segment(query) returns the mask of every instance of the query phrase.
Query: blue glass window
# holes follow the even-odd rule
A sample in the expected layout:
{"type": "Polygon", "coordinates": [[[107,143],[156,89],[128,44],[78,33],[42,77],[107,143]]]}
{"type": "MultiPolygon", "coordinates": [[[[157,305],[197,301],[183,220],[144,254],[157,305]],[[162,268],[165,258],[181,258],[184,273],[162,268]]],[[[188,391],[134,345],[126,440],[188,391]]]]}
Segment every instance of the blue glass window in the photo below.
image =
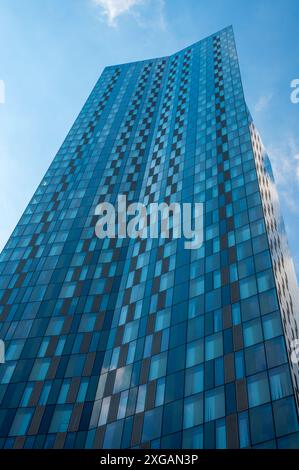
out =
{"type": "Polygon", "coordinates": [[[186,429],[183,433],[183,439],[182,448],[187,449],[202,449],[203,447],[203,426],[197,426],[197,427],[186,429]]]}
{"type": "Polygon", "coordinates": [[[273,278],[272,270],[266,270],[268,271],[261,272],[257,274],[258,290],[259,292],[263,292],[273,288],[275,285],[274,276],[273,278]]]}
{"type": "Polygon", "coordinates": [[[45,405],[46,405],[51,389],[51,383],[49,382],[45,382],[43,386],[39,400],[39,404],[44,406],[45,405]]]}
{"type": "Polygon", "coordinates": [[[241,299],[245,299],[249,297],[254,296],[257,292],[256,280],[254,276],[240,280],[239,282],[240,286],[240,295],[241,299]]]}
{"type": "Polygon", "coordinates": [[[38,357],[45,357],[46,355],[47,350],[50,343],[50,337],[45,337],[42,342],[38,353],[38,357]]]}
{"type": "Polygon", "coordinates": [[[170,310],[163,310],[158,312],[157,311],[155,327],[155,331],[159,331],[169,327],[170,325],[170,310]]]}
{"type": "Polygon", "coordinates": [[[221,419],[216,421],[216,430],[215,428],[216,434],[216,448],[219,449],[225,449],[226,447],[226,428],[225,419],[221,419]]]}
{"type": "Polygon", "coordinates": [[[12,340],[10,344],[5,353],[5,360],[7,361],[18,360],[20,357],[25,341],[26,340],[12,340]]]}
{"type": "Polygon", "coordinates": [[[159,437],[161,433],[162,417],[162,413],[163,409],[164,408],[160,407],[159,408],[155,408],[151,410],[144,413],[143,429],[142,436],[142,442],[147,442],[159,437]]]}
{"type": "Polygon", "coordinates": [[[139,386],[138,391],[136,407],[136,413],[138,413],[144,411],[146,394],[147,387],[146,384],[142,384],[144,385],[139,386]]]}
{"type": "Polygon", "coordinates": [[[225,415],[225,401],[224,388],[220,387],[215,389],[207,391],[205,394],[205,421],[209,421],[221,418],[225,415]]]}
{"type": "Polygon", "coordinates": [[[214,364],[215,366],[215,386],[222,385],[224,382],[224,364],[223,357],[220,357],[216,359],[214,364]]]}
{"type": "Polygon", "coordinates": [[[30,379],[28,379],[32,381],[34,380],[36,381],[45,379],[51,363],[51,359],[47,358],[42,358],[44,359],[38,359],[36,360],[30,375],[30,379]]]}
{"type": "Polygon", "coordinates": [[[244,346],[246,347],[251,346],[262,341],[263,340],[262,329],[260,319],[256,319],[251,321],[250,321],[243,324],[243,328],[244,346]]]}
{"type": "Polygon", "coordinates": [[[156,390],[156,394],[155,405],[157,407],[163,404],[164,403],[165,385],[165,377],[163,377],[157,380],[156,390]]]}
{"type": "Polygon", "coordinates": [[[185,365],[185,354],[186,356],[185,349],[186,349],[185,345],[183,345],[173,349],[170,349],[168,354],[167,369],[167,374],[170,374],[179,370],[180,370],[184,369],[185,365]]]}
{"type": "Polygon", "coordinates": [[[242,319],[244,322],[260,316],[260,314],[259,301],[257,296],[256,296],[248,298],[242,301],[241,304],[242,319]]]}
{"type": "Polygon", "coordinates": [[[66,336],[60,336],[58,340],[57,345],[55,351],[55,356],[61,356],[63,352],[64,347],[66,342],[66,336]]]}
{"type": "Polygon", "coordinates": [[[202,304],[202,296],[191,299],[190,299],[189,303],[188,318],[191,319],[196,317],[197,316],[202,314],[204,309],[203,305],[202,304]]]}
{"type": "Polygon", "coordinates": [[[29,424],[32,418],[33,413],[34,409],[21,409],[17,410],[16,415],[12,424],[9,435],[12,436],[21,436],[25,435],[29,426],[29,424]]]}
{"type": "Polygon", "coordinates": [[[124,418],[126,414],[127,405],[129,393],[129,390],[125,390],[127,391],[122,392],[120,396],[118,411],[117,418],[119,420],[124,418]]]}
{"type": "Polygon", "coordinates": [[[194,297],[200,295],[204,293],[205,283],[204,276],[203,276],[201,277],[200,277],[190,281],[190,297],[194,297]]]}
{"type": "Polygon", "coordinates": [[[80,386],[78,391],[77,400],[78,403],[83,402],[84,402],[86,395],[89,383],[89,379],[87,378],[83,378],[81,381],[80,386]]]}
{"type": "Polygon", "coordinates": [[[183,397],[184,392],[184,371],[182,370],[178,372],[173,374],[167,375],[166,380],[165,399],[165,403],[176,400],[183,397]]]}
{"type": "Polygon", "coordinates": [[[130,387],[131,378],[132,372],[132,365],[129,365],[124,367],[117,369],[115,379],[113,393],[118,393],[130,387]]]}
{"type": "Polygon", "coordinates": [[[63,404],[66,402],[71,382],[70,379],[68,379],[62,384],[60,392],[58,398],[57,403],[59,404],[63,404]]]}
{"type": "Polygon", "coordinates": [[[293,397],[288,397],[290,398],[285,398],[281,400],[275,401],[273,404],[273,408],[275,424],[276,432],[278,436],[282,436],[288,434],[298,431],[298,417],[295,403],[293,397]]]}
{"type": "Polygon", "coordinates": [[[178,400],[165,405],[164,408],[163,420],[163,424],[162,428],[163,430],[163,434],[170,434],[178,431],[182,429],[183,405],[183,400],[178,400]]]}
{"type": "Polygon", "coordinates": [[[110,396],[108,397],[104,397],[102,401],[101,408],[100,416],[99,419],[98,426],[102,426],[106,424],[107,422],[110,404],[111,398],[110,396]]]}
{"type": "Polygon", "coordinates": [[[202,339],[187,344],[186,363],[186,367],[190,367],[203,362],[204,360],[204,346],[203,341],[202,339]]]}
{"type": "Polygon", "coordinates": [[[220,310],[216,310],[214,313],[214,331],[215,333],[221,331],[223,327],[222,324],[222,311],[220,310]]]}
{"type": "Polygon", "coordinates": [[[277,400],[285,397],[293,393],[292,384],[290,376],[289,367],[288,365],[283,365],[270,370],[269,371],[269,376],[271,392],[272,400],[277,400]]]}
{"type": "Polygon", "coordinates": [[[165,375],[166,373],[167,355],[168,354],[164,352],[164,353],[157,355],[153,356],[151,360],[150,370],[149,375],[149,380],[154,380],[165,375]]]}
{"type": "Polygon", "coordinates": [[[33,383],[29,383],[25,389],[23,395],[20,406],[23,407],[27,407],[29,404],[30,399],[34,388],[34,384],[33,383]]]}
{"type": "Polygon", "coordinates": [[[230,281],[231,283],[237,281],[238,279],[238,274],[237,265],[235,264],[231,264],[229,268],[230,276],[230,281]]]}
{"type": "Polygon", "coordinates": [[[123,425],[123,421],[117,421],[107,425],[104,439],[103,446],[104,449],[116,449],[120,447],[122,433],[123,425]]]}
{"type": "Polygon", "coordinates": [[[267,374],[264,372],[248,377],[247,382],[249,407],[252,407],[256,406],[261,405],[270,401],[270,396],[268,380],[267,374]]]}
{"type": "Polygon", "coordinates": [[[137,338],[139,323],[138,319],[134,321],[129,323],[125,325],[125,327],[123,339],[123,344],[127,343],[136,339],[137,338]]]}
{"type": "Polygon", "coordinates": [[[282,327],[279,312],[273,312],[273,313],[266,315],[262,317],[263,325],[264,338],[266,340],[282,335],[282,327]]]}
{"type": "Polygon", "coordinates": [[[256,345],[246,349],[245,350],[244,352],[245,356],[246,375],[251,375],[264,370],[266,369],[266,359],[265,355],[264,344],[262,343],[257,345],[256,345]]]}
{"type": "Polygon", "coordinates": [[[239,414],[238,422],[239,428],[239,434],[240,448],[245,448],[250,446],[250,439],[249,422],[248,413],[247,411],[239,414]]]}
{"type": "Polygon", "coordinates": [[[249,257],[239,262],[238,265],[239,275],[240,279],[250,276],[254,274],[254,268],[253,257],[249,257]]]}
{"type": "Polygon", "coordinates": [[[260,301],[261,314],[263,315],[275,311],[279,310],[279,306],[276,291],[277,290],[273,289],[268,291],[261,293],[259,297],[260,301]]]}
{"type": "Polygon", "coordinates": [[[196,395],[189,397],[184,400],[184,422],[183,424],[185,429],[201,424],[203,421],[203,398],[201,394],[200,395],[196,395]]]}
{"type": "Polygon", "coordinates": [[[187,335],[188,341],[192,341],[196,339],[200,338],[204,336],[204,316],[202,315],[188,321],[188,331],[187,335]]]}
{"type": "Polygon", "coordinates": [[[211,360],[223,355],[223,339],[222,332],[220,332],[206,338],[205,343],[205,359],[207,360],[211,360]]]}
{"type": "Polygon", "coordinates": [[[293,433],[293,434],[282,437],[278,439],[278,448],[285,449],[298,449],[299,447],[299,433],[293,433]]]}
{"type": "Polygon", "coordinates": [[[83,368],[85,363],[85,359],[86,359],[85,355],[76,354],[72,356],[70,356],[70,357],[66,371],[65,376],[66,377],[82,376],[83,368]]]}
{"type": "Polygon", "coordinates": [[[48,336],[54,335],[58,335],[61,333],[63,326],[65,318],[63,317],[55,317],[50,320],[50,321],[47,329],[45,334],[48,336]]]}
{"type": "Polygon", "coordinates": [[[265,270],[271,267],[271,261],[270,252],[267,250],[263,252],[256,255],[255,258],[255,264],[257,272],[265,270]]]}
{"type": "Polygon", "coordinates": [[[244,355],[243,351],[237,351],[235,354],[235,363],[236,379],[240,379],[244,377],[245,373],[244,359],[244,355]]]}
{"type": "Polygon", "coordinates": [[[221,289],[216,289],[216,290],[206,293],[205,300],[205,308],[206,312],[209,312],[220,308],[221,306],[221,289]]]}
{"type": "Polygon", "coordinates": [[[56,410],[54,412],[53,416],[49,430],[50,434],[52,432],[66,432],[68,428],[70,419],[72,414],[72,406],[70,405],[60,405],[62,406],[57,406],[56,410]]]}
{"type": "Polygon", "coordinates": [[[6,384],[10,382],[12,376],[16,366],[16,364],[12,364],[6,363],[8,364],[3,364],[0,369],[0,380],[1,384],[6,384]]]}
{"type": "Polygon", "coordinates": [[[236,303],[232,305],[232,317],[233,325],[237,325],[241,323],[241,318],[240,305],[237,303],[236,303]]]}
{"type": "Polygon", "coordinates": [[[203,365],[200,365],[196,366],[186,370],[185,383],[185,394],[186,396],[201,392],[204,388],[204,367],[203,365]]]}
{"type": "Polygon", "coordinates": [[[273,421],[271,405],[267,404],[250,409],[250,424],[252,443],[255,444],[263,442],[271,439],[275,436],[274,429],[274,425],[273,421]]]}
{"type": "Polygon", "coordinates": [[[82,316],[78,330],[78,332],[89,332],[94,330],[95,325],[97,317],[97,315],[95,314],[84,314],[86,315],[82,315],[82,316]]]}
{"type": "Polygon", "coordinates": [[[65,284],[62,288],[59,297],[62,298],[70,298],[74,296],[75,288],[76,288],[76,284],[74,282],[73,284],[67,283],[69,284],[65,284]]]}
{"type": "Polygon", "coordinates": [[[287,357],[284,339],[283,336],[281,336],[265,342],[266,353],[268,366],[270,368],[277,366],[283,363],[287,362],[287,357]]]}

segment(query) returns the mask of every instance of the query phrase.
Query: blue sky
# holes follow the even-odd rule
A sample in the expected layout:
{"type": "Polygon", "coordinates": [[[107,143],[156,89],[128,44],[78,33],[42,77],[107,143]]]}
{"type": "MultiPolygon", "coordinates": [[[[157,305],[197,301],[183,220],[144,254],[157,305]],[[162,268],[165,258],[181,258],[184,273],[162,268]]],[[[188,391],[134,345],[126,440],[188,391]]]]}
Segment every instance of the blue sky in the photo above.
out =
{"type": "Polygon", "coordinates": [[[230,24],[234,27],[246,99],[256,124],[270,155],[279,190],[281,203],[289,240],[297,271],[299,274],[299,207],[298,200],[299,178],[299,105],[292,104],[290,98],[292,80],[299,77],[299,0],[46,0],[0,0],[0,80],[5,80],[6,102],[0,105],[0,154],[1,162],[0,185],[0,249],[4,245],[104,67],[108,65],[170,54],[230,24]]]}

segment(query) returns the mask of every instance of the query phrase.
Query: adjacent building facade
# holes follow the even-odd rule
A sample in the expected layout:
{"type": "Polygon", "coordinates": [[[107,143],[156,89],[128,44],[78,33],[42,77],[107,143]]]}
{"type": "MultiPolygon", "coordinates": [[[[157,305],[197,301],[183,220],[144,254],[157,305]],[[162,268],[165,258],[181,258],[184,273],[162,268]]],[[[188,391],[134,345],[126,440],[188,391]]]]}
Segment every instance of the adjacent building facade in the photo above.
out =
{"type": "Polygon", "coordinates": [[[292,341],[298,337],[298,316],[297,285],[277,202],[277,195],[269,161],[245,103],[232,27],[229,27],[171,56],[108,67],[104,71],[11,236],[0,257],[0,339],[5,343],[5,363],[0,365],[0,448],[299,448],[298,403],[298,366],[291,361],[292,341]],[[184,249],[184,239],[164,238],[97,238],[95,208],[102,200],[115,204],[119,194],[126,194],[128,202],[204,203],[204,243],[200,249],[184,249]]]}

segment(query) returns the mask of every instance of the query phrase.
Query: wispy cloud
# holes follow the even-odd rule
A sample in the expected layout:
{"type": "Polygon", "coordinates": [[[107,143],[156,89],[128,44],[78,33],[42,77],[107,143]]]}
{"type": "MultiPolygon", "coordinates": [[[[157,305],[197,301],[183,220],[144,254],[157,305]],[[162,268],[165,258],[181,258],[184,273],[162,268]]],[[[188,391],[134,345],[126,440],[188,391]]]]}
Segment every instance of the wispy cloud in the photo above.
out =
{"type": "MultiPolygon", "coordinates": [[[[275,146],[267,148],[271,161],[281,204],[282,214],[284,218],[289,243],[294,256],[293,260],[296,268],[298,280],[299,278],[299,271],[298,242],[297,238],[299,217],[299,205],[298,201],[299,181],[299,140],[294,135],[290,135],[281,139],[275,146]]],[[[298,292],[298,300],[299,298],[299,290],[298,292]]]]}
{"type": "Polygon", "coordinates": [[[0,104],[4,104],[5,102],[5,82],[2,80],[0,80],[0,104]]]}
{"type": "Polygon", "coordinates": [[[116,19],[123,14],[127,13],[135,7],[143,2],[143,0],[93,0],[96,5],[102,8],[102,15],[106,18],[109,25],[115,27],[117,24],[116,19]]]}
{"type": "Polygon", "coordinates": [[[299,183],[299,154],[298,154],[294,156],[294,160],[297,162],[296,171],[296,176],[299,183]]]}
{"type": "Polygon", "coordinates": [[[165,0],[92,0],[95,5],[100,8],[102,18],[106,21],[108,25],[114,28],[118,26],[118,18],[123,15],[130,14],[134,19],[139,27],[153,30],[158,29],[164,31],[166,30],[166,22],[164,12],[165,0]]]}
{"type": "Polygon", "coordinates": [[[260,96],[258,100],[254,106],[254,111],[255,113],[259,113],[267,109],[272,99],[273,95],[272,93],[268,93],[270,94],[260,96]]]}
{"type": "Polygon", "coordinates": [[[167,24],[164,10],[165,4],[165,0],[144,0],[141,5],[139,9],[135,9],[132,13],[134,16],[139,26],[143,28],[154,30],[167,31],[167,24]]]}
{"type": "Polygon", "coordinates": [[[273,168],[275,178],[282,200],[286,205],[290,211],[299,216],[298,192],[299,188],[299,141],[293,136],[288,136],[283,142],[276,146],[268,148],[269,154],[273,168]]]}

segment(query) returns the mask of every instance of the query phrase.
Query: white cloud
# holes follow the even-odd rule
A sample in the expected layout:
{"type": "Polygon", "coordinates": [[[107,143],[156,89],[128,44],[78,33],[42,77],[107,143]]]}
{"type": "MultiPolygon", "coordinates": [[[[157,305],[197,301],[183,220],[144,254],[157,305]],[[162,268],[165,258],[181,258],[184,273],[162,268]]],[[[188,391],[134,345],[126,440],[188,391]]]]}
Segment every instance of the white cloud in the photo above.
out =
{"type": "Polygon", "coordinates": [[[164,14],[165,0],[92,0],[95,5],[101,9],[101,14],[110,27],[117,27],[117,20],[121,15],[128,14],[132,16],[139,27],[144,28],[151,31],[155,30],[166,31],[167,26],[164,14]]]}
{"type": "MultiPolygon", "coordinates": [[[[285,223],[289,244],[294,257],[298,280],[299,278],[299,267],[298,246],[297,233],[298,235],[299,211],[299,203],[298,199],[299,183],[299,141],[298,137],[290,133],[286,135],[272,135],[274,146],[266,146],[272,165],[281,205],[282,214],[285,223]]],[[[299,291],[298,298],[299,300],[299,291]]]]}
{"type": "Polygon", "coordinates": [[[260,97],[257,102],[254,106],[254,111],[255,113],[259,113],[265,110],[268,106],[272,99],[273,95],[272,93],[268,93],[270,94],[260,96],[260,97]]]}
{"type": "Polygon", "coordinates": [[[5,82],[2,80],[0,80],[0,104],[4,104],[5,102],[5,82]]]}
{"type": "Polygon", "coordinates": [[[110,26],[116,26],[116,18],[126,13],[127,13],[135,7],[143,2],[143,0],[94,0],[94,3],[102,8],[103,14],[106,18],[110,26]]]}
{"type": "Polygon", "coordinates": [[[147,29],[154,30],[167,31],[167,24],[164,13],[165,1],[163,0],[144,0],[142,4],[142,8],[132,11],[132,15],[133,14],[139,27],[147,29]]]}
{"type": "Polygon", "coordinates": [[[297,163],[296,164],[296,176],[299,183],[299,154],[296,154],[294,157],[294,159],[297,163]]]}
{"type": "Polygon", "coordinates": [[[268,151],[272,165],[275,178],[279,191],[282,200],[286,205],[290,211],[297,215],[299,214],[298,194],[299,184],[299,152],[298,154],[299,142],[292,136],[285,139],[278,145],[272,148],[268,148],[268,151]]]}

